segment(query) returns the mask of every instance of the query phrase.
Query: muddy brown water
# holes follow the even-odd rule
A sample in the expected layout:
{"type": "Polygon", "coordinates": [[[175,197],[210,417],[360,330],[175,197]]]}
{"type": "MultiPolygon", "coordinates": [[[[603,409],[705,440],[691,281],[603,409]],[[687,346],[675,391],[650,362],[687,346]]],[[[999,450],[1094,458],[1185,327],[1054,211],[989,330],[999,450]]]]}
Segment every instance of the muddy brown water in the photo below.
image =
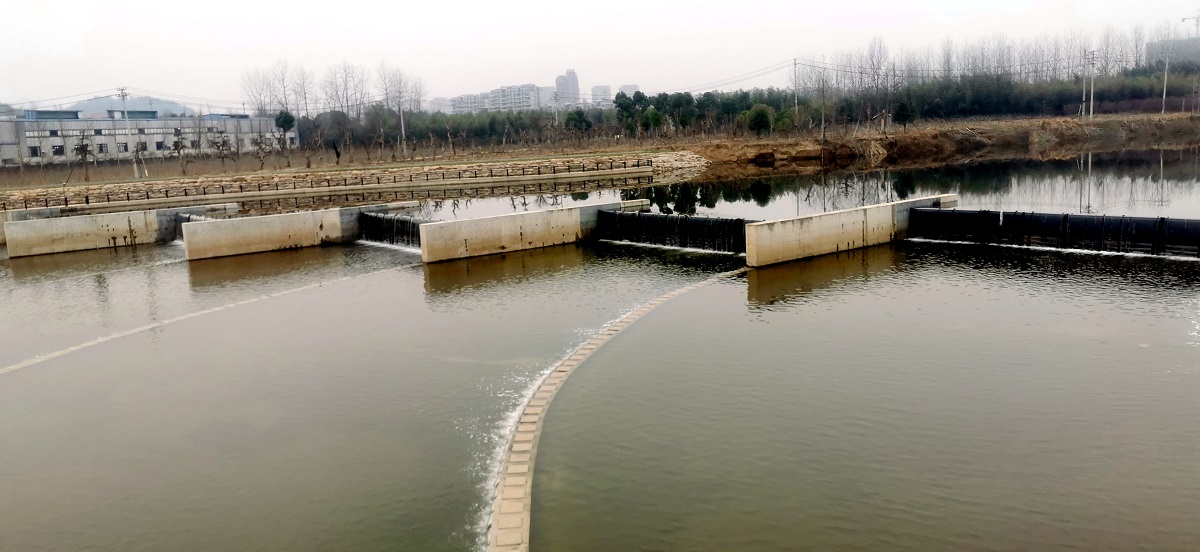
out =
{"type": "MultiPolygon", "coordinates": [[[[934,244],[910,244],[762,270],[679,297],[624,331],[572,376],[549,412],[535,476],[534,549],[947,549],[1110,548],[1196,549],[1200,513],[1200,379],[1196,263],[934,244]]],[[[611,321],[651,298],[742,264],[739,257],[600,243],[422,266],[416,251],[365,245],[310,249],[187,263],[176,245],[0,260],[0,367],[24,366],[0,375],[0,550],[295,549],[476,550],[481,547],[498,451],[527,392],[544,371],[611,321]]],[[[1085,161],[991,164],[968,168],[775,179],[426,205],[440,220],[645,196],[656,211],[767,219],[947,191],[959,193],[964,207],[1049,210],[1200,218],[1195,157],[1138,151],[1085,161]]]]}

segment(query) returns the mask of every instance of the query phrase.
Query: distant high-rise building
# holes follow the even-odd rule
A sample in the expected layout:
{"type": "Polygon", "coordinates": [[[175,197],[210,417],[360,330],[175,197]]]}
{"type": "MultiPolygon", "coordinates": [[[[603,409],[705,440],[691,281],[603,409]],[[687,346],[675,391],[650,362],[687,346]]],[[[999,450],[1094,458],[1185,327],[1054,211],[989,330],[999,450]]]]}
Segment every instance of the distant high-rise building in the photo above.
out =
{"type": "Polygon", "coordinates": [[[1172,39],[1145,43],[1145,63],[1150,66],[1162,61],[1164,54],[1171,55],[1170,63],[1173,67],[1178,63],[1200,63],[1200,37],[1179,39],[1172,39]]]}
{"type": "Polygon", "coordinates": [[[594,104],[598,106],[606,106],[612,103],[613,98],[611,86],[607,85],[598,85],[591,88],[591,99],[594,104]]]}
{"type": "Polygon", "coordinates": [[[557,96],[556,101],[558,105],[573,105],[582,102],[578,78],[573,69],[568,69],[565,75],[561,75],[556,78],[555,84],[555,88],[557,96]]]}
{"type": "Polygon", "coordinates": [[[640,89],[639,85],[633,84],[628,85],[621,85],[619,88],[619,92],[624,93],[628,96],[632,97],[634,93],[639,91],[640,89]]]}
{"type": "Polygon", "coordinates": [[[437,97],[430,100],[430,105],[428,110],[433,112],[450,113],[451,111],[451,101],[449,98],[441,97],[437,97]]]}
{"type": "Polygon", "coordinates": [[[469,94],[454,97],[450,99],[451,107],[451,113],[456,114],[472,113],[487,110],[487,102],[489,94],[485,93],[483,94],[469,94]]]}
{"type": "Polygon", "coordinates": [[[542,86],[538,88],[539,103],[538,106],[541,109],[553,109],[555,104],[554,101],[556,94],[556,88],[553,86],[542,86]]]}
{"type": "Polygon", "coordinates": [[[522,85],[506,86],[488,92],[487,110],[492,111],[523,111],[537,109],[540,96],[539,88],[531,83],[522,85]]]}

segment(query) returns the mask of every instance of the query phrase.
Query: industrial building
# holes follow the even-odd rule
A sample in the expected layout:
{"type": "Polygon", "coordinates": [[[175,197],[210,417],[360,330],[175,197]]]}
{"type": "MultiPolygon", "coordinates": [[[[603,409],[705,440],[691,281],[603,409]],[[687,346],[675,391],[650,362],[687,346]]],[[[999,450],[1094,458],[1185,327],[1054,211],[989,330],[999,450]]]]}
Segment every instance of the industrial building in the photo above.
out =
{"type": "MultiPolygon", "coordinates": [[[[58,110],[25,110],[14,117],[0,118],[0,166],[45,165],[79,161],[76,148],[81,142],[88,145],[94,161],[98,162],[131,159],[134,151],[140,151],[143,160],[172,156],[180,145],[186,155],[200,155],[217,153],[218,145],[227,143],[232,154],[247,153],[255,149],[254,143],[259,136],[266,138],[274,149],[278,147],[278,131],[272,118],[233,114],[161,117],[158,111],[133,111],[109,110],[103,115],[92,117],[80,117],[80,111],[58,110]]],[[[293,129],[287,133],[288,144],[296,145],[296,135],[293,129]]]]}

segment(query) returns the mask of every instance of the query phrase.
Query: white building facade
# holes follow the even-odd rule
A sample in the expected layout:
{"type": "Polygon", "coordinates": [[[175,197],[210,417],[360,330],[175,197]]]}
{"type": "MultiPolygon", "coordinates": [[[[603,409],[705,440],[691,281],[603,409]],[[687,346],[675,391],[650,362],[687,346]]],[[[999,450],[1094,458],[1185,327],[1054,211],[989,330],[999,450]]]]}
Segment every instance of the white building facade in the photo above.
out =
{"type": "MultiPolygon", "coordinates": [[[[279,134],[272,118],[237,115],[213,115],[159,118],[155,112],[131,112],[127,120],[120,111],[109,112],[107,117],[80,118],[78,111],[38,111],[30,110],[15,118],[0,119],[0,166],[46,165],[80,161],[75,149],[81,143],[87,144],[93,160],[99,162],[130,159],[139,150],[144,160],[172,156],[181,148],[184,155],[203,155],[217,153],[217,143],[227,143],[234,154],[242,154],[255,150],[255,143],[261,138],[277,150],[279,134]]],[[[291,147],[297,142],[294,128],[284,136],[291,147]]]]}

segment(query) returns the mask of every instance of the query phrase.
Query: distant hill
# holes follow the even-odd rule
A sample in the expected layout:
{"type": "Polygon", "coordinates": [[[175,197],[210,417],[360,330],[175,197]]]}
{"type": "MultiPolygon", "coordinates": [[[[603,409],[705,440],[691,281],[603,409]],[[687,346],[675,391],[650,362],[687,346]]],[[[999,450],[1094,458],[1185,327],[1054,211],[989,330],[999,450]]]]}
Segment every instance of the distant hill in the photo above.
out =
{"type": "MultiPolygon", "coordinates": [[[[145,96],[143,97],[130,97],[127,101],[127,108],[131,111],[157,111],[160,117],[183,115],[188,116],[195,115],[195,111],[178,103],[151,97],[145,96]]],[[[67,110],[80,111],[83,115],[96,114],[102,114],[109,110],[122,110],[122,100],[118,97],[103,97],[81,101],[66,107],[67,110]]]]}

